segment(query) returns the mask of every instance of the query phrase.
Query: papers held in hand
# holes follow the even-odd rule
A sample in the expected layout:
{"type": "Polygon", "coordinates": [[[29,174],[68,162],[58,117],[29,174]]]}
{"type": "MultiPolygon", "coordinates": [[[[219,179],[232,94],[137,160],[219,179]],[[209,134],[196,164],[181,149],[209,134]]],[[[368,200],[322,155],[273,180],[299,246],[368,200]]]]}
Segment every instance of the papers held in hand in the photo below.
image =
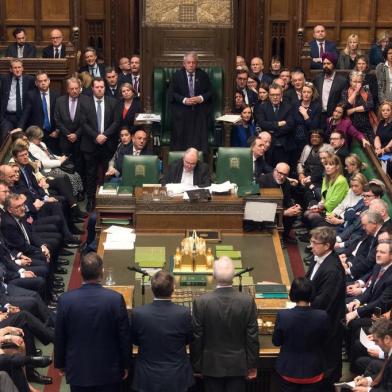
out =
{"type": "Polygon", "coordinates": [[[354,389],[356,385],[355,386],[355,381],[352,381],[350,382],[335,383],[334,386],[337,387],[338,387],[350,390],[352,390],[354,389]]]}
{"type": "Polygon", "coordinates": [[[277,203],[271,203],[255,201],[247,201],[245,207],[244,215],[244,219],[259,222],[274,222],[277,208],[277,203]]]}

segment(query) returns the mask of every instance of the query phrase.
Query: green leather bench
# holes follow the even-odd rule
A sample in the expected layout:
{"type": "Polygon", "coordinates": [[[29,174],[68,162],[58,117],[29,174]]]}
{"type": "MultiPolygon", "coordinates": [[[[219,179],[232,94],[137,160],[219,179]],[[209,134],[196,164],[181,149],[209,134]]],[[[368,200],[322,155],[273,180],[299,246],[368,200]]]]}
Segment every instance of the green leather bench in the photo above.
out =
{"type": "MultiPolygon", "coordinates": [[[[171,131],[171,116],[169,103],[167,99],[167,94],[170,81],[172,76],[179,68],[155,68],[153,77],[154,79],[154,88],[153,109],[154,113],[161,115],[161,145],[170,145],[171,131]]],[[[214,119],[222,115],[223,109],[223,71],[221,67],[207,67],[202,69],[208,74],[211,81],[212,89],[212,101],[213,105],[212,112],[213,119],[214,119]]],[[[208,134],[208,144],[213,147],[222,144],[222,126],[214,121],[208,134]]]]}

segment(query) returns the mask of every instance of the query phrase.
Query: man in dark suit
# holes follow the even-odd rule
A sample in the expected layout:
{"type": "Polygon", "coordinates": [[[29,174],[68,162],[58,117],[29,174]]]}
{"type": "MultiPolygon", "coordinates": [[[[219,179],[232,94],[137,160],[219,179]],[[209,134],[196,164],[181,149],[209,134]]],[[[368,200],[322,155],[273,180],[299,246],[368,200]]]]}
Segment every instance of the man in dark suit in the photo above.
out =
{"type": "Polygon", "coordinates": [[[36,74],[36,79],[35,83],[37,88],[29,91],[27,95],[26,104],[19,125],[24,131],[29,126],[34,125],[38,126],[44,131],[44,142],[52,153],[60,155],[61,153],[59,145],[59,132],[57,129],[54,116],[56,101],[59,96],[58,92],[50,88],[50,79],[47,73],[43,71],[41,71],[36,74]]]}
{"type": "Polygon", "coordinates": [[[391,231],[392,227],[392,220],[389,215],[389,209],[388,205],[385,201],[380,198],[379,199],[375,199],[371,201],[369,207],[369,211],[374,212],[376,212],[380,214],[382,218],[384,223],[383,223],[381,228],[380,231],[391,231]]]}
{"type": "Polygon", "coordinates": [[[333,250],[335,243],[336,235],[334,230],[328,227],[320,227],[311,231],[311,246],[314,257],[306,275],[313,283],[314,293],[311,302],[312,308],[325,310],[329,315],[331,322],[330,334],[327,342],[325,355],[326,359],[325,382],[325,391],[334,391],[333,383],[338,382],[341,376],[342,364],[342,348],[343,328],[341,321],[345,315],[345,277],[343,268],[340,263],[338,257],[333,250]]]}
{"type": "Polygon", "coordinates": [[[322,55],[326,52],[334,53],[337,56],[336,44],[333,42],[325,40],[326,34],[325,27],[321,25],[314,26],[313,35],[314,39],[310,43],[310,55],[312,59],[311,66],[312,69],[323,69],[322,60],[322,55]]]}
{"type": "Polygon", "coordinates": [[[63,45],[63,35],[60,29],[53,29],[50,33],[50,37],[52,44],[43,49],[42,57],[45,58],[65,58],[65,45],[63,45]]]}
{"type": "Polygon", "coordinates": [[[121,57],[119,61],[118,67],[120,71],[119,74],[118,78],[118,82],[120,86],[124,83],[129,83],[132,85],[133,80],[132,79],[131,68],[130,59],[127,57],[121,57]]]}
{"type": "Polygon", "coordinates": [[[187,308],[173,304],[171,299],[174,289],[174,277],[167,272],[162,270],[154,274],[151,280],[151,286],[154,296],[154,303],[133,309],[131,315],[131,340],[133,344],[139,346],[139,354],[136,359],[135,369],[132,386],[137,391],[158,392],[162,391],[179,392],[187,391],[190,386],[194,384],[192,368],[186,352],[186,345],[190,343],[193,337],[192,330],[191,315],[187,308]]]}
{"type": "Polygon", "coordinates": [[[294,123],[291,106],[289,103],[282,101],[283,94],[281,87],[273,83],[269,89],[269,100],[266,104],[256,106],[254,115],[257,124],[264,131],[268,131],[272,136],[271,158],[273,167],[280,162],[291,163],[291,157],[295,148],[294,135],[294,123]]]}
{"type": "Polygon", "coordinates": [[[252,90],[247,87],[247,81],[249,76],[249,72],[244,69],[240,69],[236,71],[236,81],[235,90],[243,93],[245,101],[246,104],[252,107],[253,107],[258,100],[258,97],[256,92],[252,90]]]}
{"type": "Polygon", "coordinates": [[[284,96],[288,102],[289,102],[293,105],[298,104],[302,99],[302,88],[304,87],[305,81],[305,77],[303,72],[298,70],[291,72],[291,84],[292,88],[288,88],[288,89],[284,91],[284,96]]]}
{"type": "Polygon", "coordinates": [[[98,175],[98,170],[102,170],[102,177],[107,170],[108,164],[116,149],[118,140],[119,126],[119,122],[115,115],[116,100],[105,95],[105,84],[103,78],[95,78],[92,84],[92,88],[93,96],[88,98],[83,104],[83,112],[85,117],[85,121],[82,127],[81,149],[84,161],[86,178],[85,180],[86,186],[85,186],[87,197],[87,210],[91,212],[95,206],[95,194],[98,175]]]}
{"type": "Polygon", "coordinates": [[[67,94],[62,96],[57,99],[55,108],[54,117],[55,122],[60,134],[59,140],[60,144],[60,148],[62,155],[70,156],[70,159],[74,162],[76,171],[84,178],[84,173],[80,150],[80,142],[82,134],[82,126],[85,121],[85,114],[82,109],[82,103],[88,99],[85,95],[81,95],[81,81],[77,78],[72,77],[66,80],[67,94]]]}
{"type": "Polygon", "coordinates": [[[313,82],[319,94],[322,107],[322,113],[320,123],[323,129],[326,129],[326,119],[331,116],[336,106],[341,100],[342,91],[347,88],[348,82],[346,77],[337,73],[335,69],[337,61],[337,55],[332,52],[325,52],[322,56],[323,72],[316,76],[313,82]]]}
{"type": "Polygon", "coordinates": [[[246,387],[245,380],[257,378],[257,362],[259,354],[258,328],[255,303],[253,298],[237,291],[232,286],[234,267],[232,261],[227,257],[222,257],[214,262],[214,270],[213,274],[217,284],[216,290],[196,298],[193,304],[193,319],[194,341],[191,345],[191,360],[195,374],[203,375],[204,391],[209,392],[221,391],[228,392],[243,392],[246,387]]]}
{"type": "Polygon", "coordinates": [[[105,80],[106,84],[105,91],[105,95],[109,96],[116,99],[120,99],[120,85],[118,81],[118,74],[114,68],[110,67],[106,67],[105,72],[105,80]]]}
{"type": "Polygon", "coordinates": [[[272,83],[272,79],[267,75],[263,72],[264,68],[264,64],[263,60],[259,57],[256,57],[252,58],[250,66],[253,73],[256,76],[260,83],[265,83],[269,85],[272,83]]]}
{"type": "Polygon", "coordinates": [[[265,157],[265,153],[267,149],[266,144],[261,137],[256,137],[253,141],[251,145],[252,156],[253,160],[253,168],[254,178],[256,182],[259,177],[263,174],[271,173],[274,169],[267,163],[265,157]]]}
{"type": "Polygon", "coordinates": [[[135,54],[130,57],[130,69],[131,83],[134,88],[136,97],[140,97],[141,93],[141,81],[142,83],[140,72],[141,67],[141,63],[140,56],[135,54]]]}
{"type": "Polygon", "coordinates": [[[78,289],[64,293],[60,298],[57,313],[55,328],[54,365],[65,377],[70,386],[72,392],[94,391],[111,392],[120,390],[122,380],[127,378],[132,348],[130,338],[130,331],[124,298],[116,292],[102,287],[100,283],[103,277],[103,261],[96,253],[91,252],[82,257],[80,271],[84,284],[78,289]]]}
{"type": "Polygon", "coordinates": [[[180,183],[191,186],[195,185],[201,187],[206,187],[211,185],[211,178],[208,165],[205,163],[198,160],[199,151],[194,148],[190,148],[185,151],[183,158],[176,161],[169,165],[167,172],[162,181],[164,185],[171,183],[180,183]]]}
{"type": "Polygon", "coordinates": [[[79,73],[86,72],[91,73],[89,74],[95,78],[100,77],[100,78],[104,78],[105,74],[105,65],[103,64],[97,63],[97,55],[95,49],[91,47],[87,47],[84,53],[84,57],[86,65],[81,67],[80,66],[79,73]]]}
{"type": "Polygon", "coordinates": [[[10,60],[10,74],[1,76],[0,99],[1,108],[0,112],[1,124],[1,138],[0,142],[5,139],[6,135],[12,130],[17,128],[21,128],[19,123],[26,103],[28,91],[34,88],[34,78],[28,75],[23,75],[23,65],[22,60],[10,60]]]}
{"type": "Polygon", "coordinates": [[[172,113],[172,121],[171,150],[176,150],[181,151],[193,147],[206,153],[208,150],[208,130],[210,126],[211,119],[210,106],[212,94],[211,89],[211,84],[208,75],[203,71],[197,67],[197,55],[194,51],[184,55],[183,68],[176,72],[173,76],[170,84],[169,97],[172,113]]]}
{"type": "Polygon", "coordinates": [[[33,45],[26,43],[26,33],[24,28],[17,27],[13,31],[13,35],[16,41],[15,43],[10,44],[7,48],[5,53],[5,57],[20,58],[36,58],[36,49],[33,45]]]}

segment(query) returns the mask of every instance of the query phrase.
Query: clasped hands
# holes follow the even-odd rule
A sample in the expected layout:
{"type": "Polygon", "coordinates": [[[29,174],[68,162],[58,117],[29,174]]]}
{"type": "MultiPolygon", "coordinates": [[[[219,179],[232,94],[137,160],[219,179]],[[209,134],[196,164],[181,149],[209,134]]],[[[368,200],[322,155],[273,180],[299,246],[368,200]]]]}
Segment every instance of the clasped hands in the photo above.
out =
{"type": "Polygon", "coordinates": [[[202,98],[199,96],[193,96],[195,97],[186,98],[185,100],[185,104],[189,106],[191,106],[199,104],[203,102],[202,98]]]}

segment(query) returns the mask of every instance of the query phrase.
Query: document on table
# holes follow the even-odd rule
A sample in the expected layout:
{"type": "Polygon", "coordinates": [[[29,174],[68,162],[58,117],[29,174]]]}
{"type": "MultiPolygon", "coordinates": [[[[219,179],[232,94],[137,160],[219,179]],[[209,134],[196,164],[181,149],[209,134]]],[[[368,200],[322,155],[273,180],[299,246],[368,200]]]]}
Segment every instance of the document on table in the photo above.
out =
{"type": "Polygon", "coordinates": [[[136,239],[136,235],[134,229],[115,226],[111,226],[104,231],[107,233],[106,240],[103,245],[105,250],[130,250],[134,249],[134,244],[136,239]]]}
{"type": "Polygon", "coordinates": [[[216,118],[216,121],[220,121],[232,123],[236,123],[240,121],[241,120],[241,116],[236,114],[227,114],[216,118]]]}
{"type": "Polygon", "coordinates": [[[375,341],[370,340],[362,328],[361,327],[360,334],[360,340],[361,344],[367,349],[369,349],[380,348],[373,342],[375,341]]]}
{"type": "Polygon", "coordinates": [[[247,201],[245,206],[244,217],[245,220],[250,220],[258,222],[274,222],[277,208],[277,203],[271,203],[251,201],[247,201]]]}
{"type": "Polygon", "coordinates": [[[231,181],[226,181],[226,182],[219,184],[214,183],[210,185],[211,186],[206,189],[209,189],[212,194],[212,192],[219,193],[223,193],[231,191],[235,186],[236,185],[229,182],[231,181]]]}
{"type": "Polygon", "coordinates": [[[161,120],[161,116],[160,114],[146,113],[140,113],[136,115],[135,121],[143,121],[160,122],[161,120]]]}
{"type": "Polygon", "coordinates": [[[353,390],[355,387],[356,386],[355,381],[350,381],[352,382],[345,382],[339,383],[335,383],[334,386],[342,388],[347,388],[345,389],[353,390]]]}
{"type": "Polygon", "coordinates": [[[200,189],[196,186],[189,185],[178,183],[168,183],[170,184],[166,184],[166,186],[167,194],[172,197],[173,196],[177,196],[181,195],[187,191],[190,190],[200,189]]]}

